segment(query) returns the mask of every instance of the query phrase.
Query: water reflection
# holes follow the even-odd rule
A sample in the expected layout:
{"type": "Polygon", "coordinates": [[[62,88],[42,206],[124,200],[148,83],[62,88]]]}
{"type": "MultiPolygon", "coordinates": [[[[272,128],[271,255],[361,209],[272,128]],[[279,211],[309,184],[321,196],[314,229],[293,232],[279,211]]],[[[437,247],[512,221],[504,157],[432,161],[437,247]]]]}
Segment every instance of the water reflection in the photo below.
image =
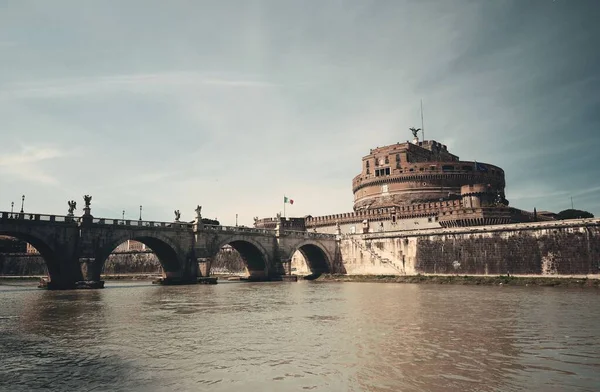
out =
{"type": "Polygon", "coordinates": [[[266,390],[373,391],[440,391],[595,390],[600,381],[600,340],[596,325],[600,314],[598,292],[555,289],[301,282],[296,284],[282,283],[201,285],[181,287],[125,283],[112,284],[106,290],[59,292],[0,288],[0,390],[161,390],[262,391],[266,390]]]}

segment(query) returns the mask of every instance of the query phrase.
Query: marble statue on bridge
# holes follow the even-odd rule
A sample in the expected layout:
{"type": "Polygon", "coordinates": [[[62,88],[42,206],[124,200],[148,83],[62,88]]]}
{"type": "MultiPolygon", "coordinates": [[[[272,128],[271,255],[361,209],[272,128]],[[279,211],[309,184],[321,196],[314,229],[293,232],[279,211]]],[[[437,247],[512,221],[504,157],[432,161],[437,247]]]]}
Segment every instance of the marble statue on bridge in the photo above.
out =
{"type": "Polygon", "coordinates": [[[179,210],[175,210],[174,212],[175,216],[175,221],[178,222],[179,222],[180,218],[181,215],[179,210]]]}
{"type": "Polygon", "coordinates": [[[68,212],[68,216],[72,216],[74,215],[74,211],[76,208],[76,201],[72,200],[67,202],[69,207],[68,212]]]}

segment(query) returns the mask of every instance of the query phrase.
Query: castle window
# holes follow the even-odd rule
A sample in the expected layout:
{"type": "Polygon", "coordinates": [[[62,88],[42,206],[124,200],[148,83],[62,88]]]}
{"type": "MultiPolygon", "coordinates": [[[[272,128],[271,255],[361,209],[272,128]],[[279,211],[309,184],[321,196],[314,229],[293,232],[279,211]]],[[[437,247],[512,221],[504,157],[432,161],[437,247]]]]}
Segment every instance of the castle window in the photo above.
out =
{"type": "Polygon", "coordinates": [[[396,154],[396,161],[399,162],[400,162],[400,154],[396,154]]]}
{"type": "Polygon", "coordinates": [[[370,165],[369,161],[366,161],[366,167],[369,168],[370,166],[370,165]]]}
{"type": "Polygon", "coordinates": [[[367,166],[366,170],[366,174],[369,175],[370,174],[370,170],[367,166]]]}
{"type": "Polygon", "coordinates": [[[375,176],[378,177],[380,176],[380,171],[381,170],[377,169],[375,171],[375,176]]]}
{"type": "Polygon", "coordinates": [[[386,175],[390,175],[390,168],[389,167],[385,169],[385,173],[386,175]]]}
{"type": "Polygon", "coordinates": [[[389,164],[389,157],[386,156],[385,159],[385,164],[389,164]]]}
{"type": "Polygon", "coordinates": [[[470,165],[464,165],[466,166],[462,166],[462,170],[467,171],[472,171],[473,169],[474,168],[470,165]]]}
{"type": "Polygon", "coordinates": [[[450,165],[445,165],[443,166],[442,167],[442,171],[453,171],[455,169],[454,166],[450,165]]]}

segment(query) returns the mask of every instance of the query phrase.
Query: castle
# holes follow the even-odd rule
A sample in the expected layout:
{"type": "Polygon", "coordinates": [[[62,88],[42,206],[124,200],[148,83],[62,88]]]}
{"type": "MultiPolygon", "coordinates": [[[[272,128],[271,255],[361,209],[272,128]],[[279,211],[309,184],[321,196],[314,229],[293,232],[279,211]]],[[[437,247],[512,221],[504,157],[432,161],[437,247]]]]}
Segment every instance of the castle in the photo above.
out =
{"type": "MultiPolygon", "coordinates": [[[[545,215],[532,213],[510,207],[505,195],[505,175],[501,168],[492,164],[472,161],[463,161],[449,151],[447,146],[434,140],[419,140],[416,129],[412,129],[414,140],[373,149],[361,159],[362,172],[351,181],[354,198],[353,212],[323,216],[282,219],[281,224],[288,230],[306,230],[333,234],[337,232],[351,234],[422,229],[492,225],[548,220],[553,219],[545,215]]],[[[255,219],[255,227],[274,229],[279,218],[255,219]]]]}

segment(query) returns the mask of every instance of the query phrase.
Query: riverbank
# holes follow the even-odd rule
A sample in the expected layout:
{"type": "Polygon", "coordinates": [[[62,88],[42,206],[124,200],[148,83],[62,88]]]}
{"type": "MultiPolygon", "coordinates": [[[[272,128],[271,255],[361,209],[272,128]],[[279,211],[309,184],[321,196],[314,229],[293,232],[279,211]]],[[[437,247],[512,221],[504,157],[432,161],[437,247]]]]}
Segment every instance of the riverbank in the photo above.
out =
{"type": "MultiPolygon", "coordinates": [[[[132,273],[130,274],[109,274],[101,275],[101,279],[105,281],[125,280],[136,281],[153,281],[162,277],[162,274],[152,274],[132,273]]],[[[48,275],[0,275],[0,282],[5,281],[38,281],[41,279],[47,279],[48,275]]],[[[240,274],[216,274],[210,276],[223,280],[240,278],[240,274]]]]}
{"type": "MultiPolygon", "coordinates": [[[[161,277],[161,274],[110,274],[106,275],[102,275],[101,278],[103,280],[146,280],[151,281],[161,277]]],[[[0,281],[38,281],[43,278],[44,279],[49,277],[46,275],[27,275],[23,276],[11,275],[0,275],[0,281]]]]}
{"type": "Polygon", "coordinates": [[[346,275],[324,274],[315,280],[326,282],[368,282],[393,283],[445,284],[465,285],[530,286],[559,287],[581,287],[600,288],[600,279],[593,279],[574,277],[533,277],[511,276],[493,276],[425,275],[399,276],[391,275],[346,275]]]}
{"type": "MultiPolygon", "coordinates": [[[[361,282],[439,284],[469,285],[524,286],[563,287],[581,287],[600,288],[600,279],[583,277],[550,277],[528,276],[484,276],[462,275],[414,275],[408,276],[386,275],[350,275],[324,274],[313,280],[321,282],[361,282]]],[[[108,274],[102,276],[102,280],[111,281],[119,280],[142,281],[151,281],[161,278],[161,274],[108,274]]],[[[0,275],[0,282],[19,281],[38,281],[42,278],[47,278],[47,275],[26,276],[0,275]]],[[[239,275],[225,274],[227,275],[215,275],[218,279],[225,280],[232,278],[239,277],[239,275]]]]}

